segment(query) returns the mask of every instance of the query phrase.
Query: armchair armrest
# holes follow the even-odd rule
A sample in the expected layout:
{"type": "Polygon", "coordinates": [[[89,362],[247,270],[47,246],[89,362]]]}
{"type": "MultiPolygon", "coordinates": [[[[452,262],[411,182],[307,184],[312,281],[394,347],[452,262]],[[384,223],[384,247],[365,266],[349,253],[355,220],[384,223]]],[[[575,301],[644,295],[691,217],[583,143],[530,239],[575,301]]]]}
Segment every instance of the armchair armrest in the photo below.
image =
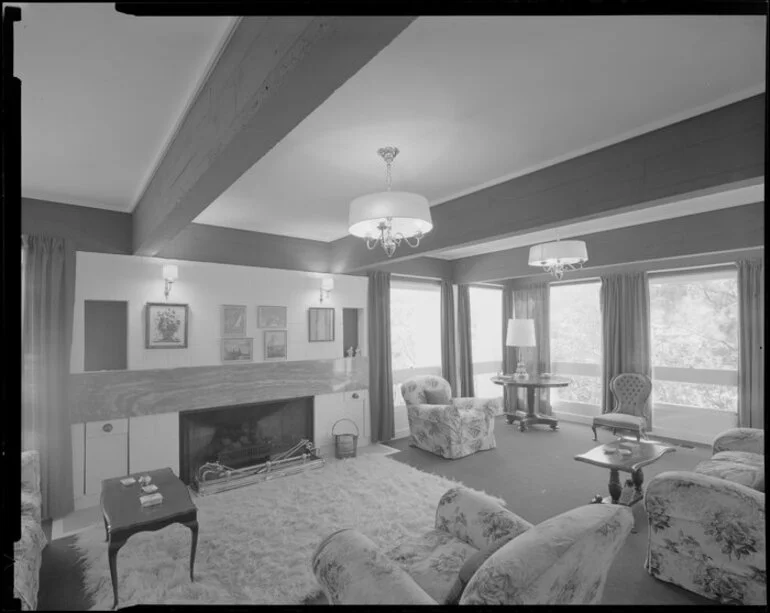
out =
{"type": "Polygon", "coordinates": [[[432,421],[444,423],[459,419],[459,414],[457,408],[451,404],[442,405],[438,404],[411,404],[407,406],[407,411],[412,417],[428,421],[432,421]]]}
{"type": "Polygon", "coordinates": [[[312,559],[312,570],[331,604],[355,604],[359,605],[380,604],[437,604],[401,567],[384,555],[368,537],[353,529],[344,529],[329,536],[317,547],[312,559]]]}
{"type": "Polygon", "coordinates": [[[721,433],[713,440],[712,451],[714,454],[722,451],[741,451],[757,453],[764,455],[764,430],[753,428],[732,428],[721,433]]]}
{"type": "Polygon", "coordinates": [[[497,399],[470,397],[461,397],[459,398],[452,398],[452,405],[461,410],[470,410],[482,412],[490,416],[494,416],[497,412],[497,399]]]}
{"type": "Polygon", "coordinates": [[[483,549],[497,540],[505,536],[515,537],[531,528],[532,524],[505,508],[498,499],[463,488],[453,488],[446,492],[439,502],[436,514],[435,527],[448,533],[478,549],[483,549]]]}

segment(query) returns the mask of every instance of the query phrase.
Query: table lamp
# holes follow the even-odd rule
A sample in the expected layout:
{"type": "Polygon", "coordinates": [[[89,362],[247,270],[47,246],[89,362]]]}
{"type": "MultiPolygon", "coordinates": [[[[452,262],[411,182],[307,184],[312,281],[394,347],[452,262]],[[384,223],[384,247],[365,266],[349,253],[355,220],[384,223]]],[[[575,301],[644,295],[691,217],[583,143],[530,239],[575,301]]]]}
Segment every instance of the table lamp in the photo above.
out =
{"type": "MultiPolygon", "coordinates": [[[[525,347],[536,347],[534,319],[509,319],[507,328],[506,343],[507,346],[525,347]]],[[[519,359],[514,377],[520,379],[528,379],[528,374],[520,352],[519,353],[519,359]]]]}

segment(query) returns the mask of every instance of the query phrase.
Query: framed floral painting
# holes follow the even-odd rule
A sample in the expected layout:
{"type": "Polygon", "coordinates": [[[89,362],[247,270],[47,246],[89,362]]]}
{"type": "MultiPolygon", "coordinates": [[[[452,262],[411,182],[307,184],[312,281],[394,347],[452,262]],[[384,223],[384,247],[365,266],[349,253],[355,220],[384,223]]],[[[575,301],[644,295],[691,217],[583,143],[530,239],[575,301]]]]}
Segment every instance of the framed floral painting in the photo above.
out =
{"type": "Polygon", "coordinates": [[[145,307],[145,345],[147,349],[174,348],[188,348],[188,328],[189,308],[188,304],[154,303],[147,303],[145,307]]]}

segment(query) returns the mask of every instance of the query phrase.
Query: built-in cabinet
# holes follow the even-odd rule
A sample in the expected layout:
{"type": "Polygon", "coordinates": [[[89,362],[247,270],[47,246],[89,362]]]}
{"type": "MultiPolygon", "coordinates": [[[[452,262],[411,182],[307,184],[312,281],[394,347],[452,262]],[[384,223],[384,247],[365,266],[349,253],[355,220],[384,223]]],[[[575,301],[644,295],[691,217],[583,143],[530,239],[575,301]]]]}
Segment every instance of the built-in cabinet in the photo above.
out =
{"type": "MultiPolygon", "coordinates": [[[[72,437],[73,483],[76,510],[98,505],[102,479],[115,477],[170,466],[175,473],[179,475],[179,412],[161,414],[73,424],[71,428],[72,437]]],[[[324,457],[334,457],[334,440],[332,436],[332,427],[339,419],[346,418],[355,423],[359,431],[358,448],[368,445],[370,438],[370,421],[367,389],[314,396],[314,441],[324,457]]],[[[341,422],[334,433],[355,432],[355,428],[348,422],[341,422]]]]}

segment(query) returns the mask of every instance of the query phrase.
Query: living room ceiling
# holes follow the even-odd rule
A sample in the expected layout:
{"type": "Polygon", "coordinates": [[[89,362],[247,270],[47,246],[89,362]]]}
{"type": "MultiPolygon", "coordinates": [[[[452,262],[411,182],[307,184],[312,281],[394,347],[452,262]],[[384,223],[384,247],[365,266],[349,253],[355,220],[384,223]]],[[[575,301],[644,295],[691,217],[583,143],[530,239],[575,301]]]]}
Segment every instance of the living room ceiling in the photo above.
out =
{"type": "Polygon", "coordinates": [[[346,236],[348,204],[354,197],[383,188],[385,165],[376,154],[377,147],[394,144],[402,150],[393,167],[393,188],[425,194],[432,205],[764,91],[764,17],[718,16],[680,16],[638,17],[420,17],[324,102],[195,219],[199,223],[326,241],[346,236]]]}
{"type": "MultiPolygon", "coordinates": [[[[331,242],[346,235],[348,204],[353,197],[383,188],[385,168],[375,149],[392,143],[402,149],[393,169],[393,188],[423,193],[433,205],[765,91],[765,17],[718,16],[602,17],[419,17],[197,216],[196,223],[331,242]]],[[[116,12],[111,4],[36,4],[26,6],[16,33],[16,72],[23,81],[23,196],[128,212],[136,206],[177,126],[234,25],[234,18],[133,17],[116,12]]],[[[668,208],[669,215],[688,208],[668,208]]]]}

